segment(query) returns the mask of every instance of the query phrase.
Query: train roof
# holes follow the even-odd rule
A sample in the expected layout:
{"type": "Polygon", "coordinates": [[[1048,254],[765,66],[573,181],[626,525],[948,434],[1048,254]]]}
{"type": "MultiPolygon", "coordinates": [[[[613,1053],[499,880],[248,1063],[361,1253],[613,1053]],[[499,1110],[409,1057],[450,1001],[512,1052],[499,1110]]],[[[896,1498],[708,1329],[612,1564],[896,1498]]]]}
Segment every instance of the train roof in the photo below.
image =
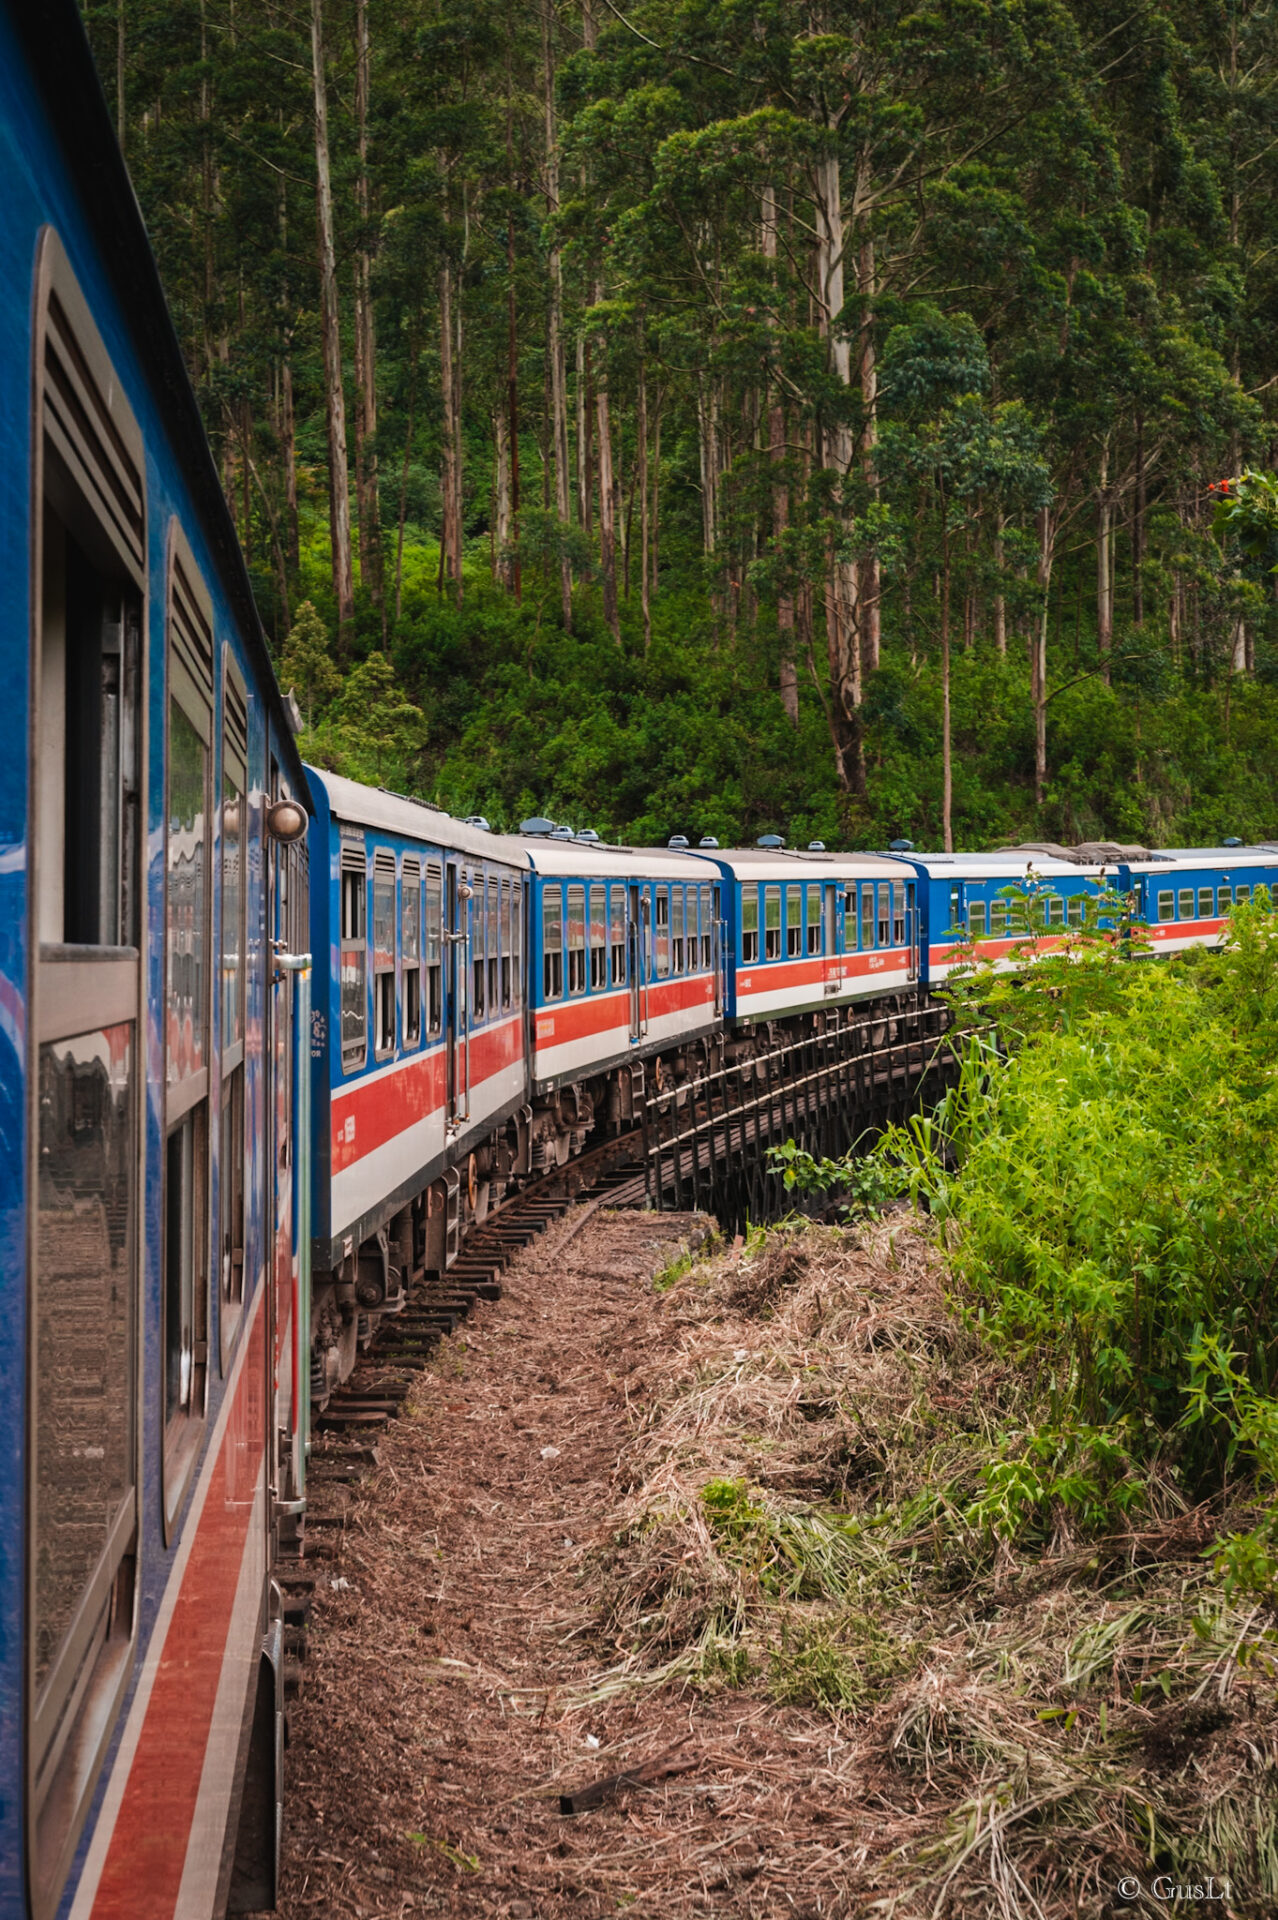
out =
{"type": "Polygon", "coordinates": [[[959,879],[989,878],[1010,881],[1024,877],[1031,867],[1036,876],[1067,877],[1100,872],[1101,861],[1085,863],[1061,858],[1038,849],[1006,849],[991,853],[913,853],[896,856],[903,863],[922,867],[933,880],[949,876],[959,879]]]}
{"type": "MultiPolygon", "coordinates": [[[[850,878],[882,879],[901,879],[901,862],[871,853],[779,848],[719,849],[706,856],[741,880],[752,881],[762,880],[799,881],[846,880],[850,878]]],[[[691,853],[678,856],[687,861],[691,853]]]]}
{"type": "Polygon", "coordinates": [[[1278,866],[1278,845],[1261,845],[1164,849],[1143,859],[1127,862],[1134,870],[1144,872],[1182,872],[1207,868],[1219,869],[1246,866],[1278,866]]]}
{"type": "Polygon", "coordinates": [[[719,869],[706,856],[649,848],[637,848],[538,836],[520,839],[534,870],[547,877],[563,876],[644,878],[709,883],[719,878],[719,869]]]}
{"type": "Polygon", "coordinates": [[[307,766],[306,771],[313,790],[317,788],[326,800],[329,811],[337,820],[504,863],[526,871],[531,865],[525,844],[513,836],[497,834],[456,819],[433,805],[381,788],[371,788],[339,775],[307,766]]]}
{"type": "Polygon", "coordinates": [[[141,212],[117,139],[76,0],[44,0],[38,5],[15,5],[11,0],[6,10],[40,94],[43,108],[67,161],[77,197],[92,230],[102,267],[131,334],[138,363],[167,434],[169,448],[187,486],[229,603],[237,618],[264,697],[271,706],[291,782],[299,795],[306,795],[306,783],[293,735],[293,717],[280,691],[233,520],[230,514],[141,212]]]}

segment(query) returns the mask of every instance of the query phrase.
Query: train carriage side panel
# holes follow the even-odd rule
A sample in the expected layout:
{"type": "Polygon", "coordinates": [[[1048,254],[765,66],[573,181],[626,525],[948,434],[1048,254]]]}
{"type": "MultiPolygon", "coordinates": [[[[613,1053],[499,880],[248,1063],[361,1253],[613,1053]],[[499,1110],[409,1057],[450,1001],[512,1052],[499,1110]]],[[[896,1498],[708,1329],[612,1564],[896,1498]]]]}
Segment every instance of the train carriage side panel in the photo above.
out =
{"type": "Polygon", "coordinates": [[[1268,889],[1272,898],[1278,890],[1278,853],[1268,847],[1233,847],[1163,850],[1148,860],[1124,863],[1122,886],[1134,894],[1137,913],[1145,926],[1153,953],[1176,953],[1195,946],[1216,944],[1224,934],[1232,907],[1251,898],[1259,886],[1268,889]]]}

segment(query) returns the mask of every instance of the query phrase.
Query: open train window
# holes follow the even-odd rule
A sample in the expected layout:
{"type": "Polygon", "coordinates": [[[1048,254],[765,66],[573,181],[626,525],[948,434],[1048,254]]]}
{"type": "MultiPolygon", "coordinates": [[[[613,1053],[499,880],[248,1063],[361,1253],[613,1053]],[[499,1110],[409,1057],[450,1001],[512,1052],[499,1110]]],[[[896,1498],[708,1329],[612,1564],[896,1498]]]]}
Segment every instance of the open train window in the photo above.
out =
{"type": "Polygon", "coordinates": [[[891,921],[891,883],[879,883],[877,889],[877,944],[881,949],[890,945],[891,921]]]}
{"type": "Polygon", "coordinates": [[[523,1004],[522,939],[523,929],[523,895],[521,883],[514,879],[511,883],[511,946],[512,1004],[517,1007],[523,1004]]]}
{"type": "Polygon", "coordinates": [[[752,964],[759,959],[759,900],[757,887],[742,887],[742,947],[741,958],[742,964],[752,964]]]}
{"type": "Polygon", "coordinates": [[[373,899],[374,1048],[376,1058],[386,1058],[394,1053],[396,1044],[396,861],[393,852],[379,850],[374,854],[373,899]]]}
{"type": "Polygon", "coordinates": [[[401,935],[400,942],[402,973],[403,1044],[406,1049],[415,1047],[420,1043],[422,1001],[420,917],[421,913],[420,865],[417,859],[404,856],[401,877],[401,935]]]}
{"type": "Polygon", "coordinates": [[[821,954],[822,948],[821,890],[819,886],[809,886],[807,890],[806,904],[807,912],[807,931],[806,950],[809,955],[821,954]]]}
{"type": "Polygon", "coordinates": [[[27,1491],[27,1731],[28,1877],[35,1920],[54,1913],[132,1664],[138,1535],[138,1262],[145,1072],[141,1026],[143,713],[142,607],[146,581],[145,454],[141,433],[55,233],[44,230],[38,254],[33,369],[36,460],[33,514],[39,559],[31,641],[35,757],[31,861],[36,947],[29,1021],[33,1193],[29,1275],[30,1463],[27,1491]]]}
{"type": "Polygon", "coordinates": [[[486,1007],[485,990],[486,968],[486,907],[484,875],[476,870],[472,878],[473,893],[470,903],[470,937],[472,976],[472,1022],[477,1023],[485,1018],[486,1007]]]}
{"type": "Polygon", "coordinates": [[[500,883],[500,911],[501,1005],[505,1011],[512,1006],[512,985],[511,884],[509,878],[503,878],[500,883]]]}
{"type": "Polygon", "coordinates": [[[367,1051],[367,863],[362,835],[355,844],[342,844],[340,863],[339,989],[342,1065],[346,1073],[363,1066],[367,1051]]]}
{"type": "Polygon", "coordinates": [[[699,887],[700,919],[701,964],[702,970],[709,970],[713,967],[714,907],[712,889],[708,885],[699,887]]]}
{"type": "Polygon", "coordinates": [[[495,1015],[500,1009],[499,885],[497,876],[490,874],[486,880],[486,918],[487,928],[486,941],[488,961],[487,985],[488,991],[487,1002],[490,1014],[495,1015]]]}
{"type": "Polygon", "coordinates": [[[961,884],[954,884],[949,889],[949,915],[947,931],[954,931],[962,928],[964,919],[963,896],[963,888],[961,884]]]}
{"type": "Polygon", "coordinates": [[[219,817],[221,884],[220,950],[220,1045],[221,1089],[219,1127],[219,1331],[222,1368],[225,1373],[243,1301],[245,1244],[245,1063],[244,1059],[246,910],[245,849],[247,774],[247,697],[244,683],[228,647],[223,647],[223,727],[221,801],[219,817]]]}
{"type": "Polygon", "coordinates": [[[567,985],[570,996],[585,993],[587,979],[586,960],[585,887],[571,884],[567,889],[567,985]]]}
{"type": "Polygon", "coordinates": [[[440,864],[429,862],[426,870],[424,943],[426,982],[426,1012],[428,1033],[434,1037],[442,1031],[443,1003],[442,930],[442,878],[440,864]]]}
{"type": "Polygon", "coordinates": [[[602,884],[595,884],[590,887],[589,910],[589,966],[591,991],[602,989],[607,985],[608,956],[607,952],[608,932],[606,909],[606,887],[602,884]]]}
{"type": "Polygon", "coordinates": [[[613,986],[625,985],[626,976],[626,918],[625,889],[623,885],[614,883],[610,889],[609,910],[609,937],[610,981],[613,986]]]}
{"type": "Polygon", "coordinates": [[[1177,893],[1177,917],[1182,921],[1192,920],[1195,916],[1194,910],[1195,904],[1193,888],[1178,888],[1177,893]]]}
{"type": "Polygon", "coordinates": [[[786,887],[786,951],[788,957],[800,957],[803,947],[802,906],[802,888],[796,884],[786,887]]]}
{"type": "Polygon", "coordinates": [[[875,888],[871,883],[861,887],[860,914],[860,945],[863,950],[872,950],[875,945],[875,888]]]}
{"type": "Polygon", "coordinates": [[[892,945],[897,948],[904,946],[906,938],[906,918],[905,885],[904,881],[895,881],[891,883],[892,895],[892,945]]]}
{"type": "Polygon", "coordinates": [[[562,888],[558,885],[543,888],[542,901],[543,996],[546,1001],[559,999],[563,993],[563,901],[562,888]]]}
{"type": "Polygon", "coordinates": [[[165,884],[166,1126],[164,1193],[164,1505],[166,1528],[173,1530],[193,1469],[206,1406],[208,1339],[207,1217],[208,1212],[211,1033],[211,830],[213,711],[213,643],[211,599],[177,521],[170,528],[166,666],[168,679],[165,884]]]}
{"type": "Polygon", "coordinates": [[[968,929],[972,940],[984,939],[986,932],[987,906],[984,900],[972,900],[968,907],[968,929]]]}
{"type": "Polygon", "coordinates": [[[779,886],[766,886],[764,890],[764,957],[767,962],[781,957],[782,945],[781,912],[781,890],[779,886]]]}
{"type": "Polygon", "coordinates": [[[670,921],[670,887],[658,887],[655,891],[655,927],[656,973],[658,978],[669,977],[671,962],[670,921]]]}
{"type": "Polygon", "coordinates": [[[671,940],[672,955],[671,970],[676,977],[685,971],[685,888],[676,884],[671,890],[671,909],[672,917],[671,940]]]}

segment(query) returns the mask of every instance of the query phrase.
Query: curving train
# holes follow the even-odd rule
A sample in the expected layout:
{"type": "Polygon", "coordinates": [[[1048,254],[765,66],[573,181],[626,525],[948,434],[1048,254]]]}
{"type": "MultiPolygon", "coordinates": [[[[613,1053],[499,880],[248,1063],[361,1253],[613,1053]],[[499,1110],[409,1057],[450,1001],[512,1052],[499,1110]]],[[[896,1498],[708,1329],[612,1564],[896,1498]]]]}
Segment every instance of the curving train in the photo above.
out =
{"type": "Polygon", "coordinates": [[[977,938],[1007,965],[1020,930],[1006,889],[1032,872],[1046,939],[1079,923],[1105,882],[1128,894],[1163,950],[1216,939],[1233,904],[1276,876],[1278,847],[1014,849],[997,855],[843,854],[812,846],[621,848],[537,819],[512,836],[300,765],[293,711],[276,684],[231,521],[73,0],[0,7],[0,434],[4,439],[0,672],[16,750],[0,762],[0,1239],[9,1336],[0,1349],[0,1920],[143,1920],[253,1911],[273,1904],[282,1813],[282,1594],[276,1576],[304,1521],[309,1422],[418,1275],[449,1270],[468,1234],[513,1189],[631,1126],[648,1091],[771,1045],[780,1035],[928,993],[977,938]]]}

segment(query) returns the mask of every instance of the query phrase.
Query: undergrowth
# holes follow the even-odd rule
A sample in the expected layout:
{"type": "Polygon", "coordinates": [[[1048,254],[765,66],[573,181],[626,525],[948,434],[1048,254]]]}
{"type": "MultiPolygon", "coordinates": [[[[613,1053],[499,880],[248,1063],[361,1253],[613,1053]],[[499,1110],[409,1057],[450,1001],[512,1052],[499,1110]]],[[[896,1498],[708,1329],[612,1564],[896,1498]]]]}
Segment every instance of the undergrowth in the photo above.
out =
{"type": "Polygon", "coordinates": [[[890,1133],[856,1199],[879,1184],[915,1201],[845,1230],[793,1222],[691,1266],[662,1295],[670,1335],[647,1415],[626,1452],[612,1539],[601,1559],[599,1624],[623,1661],[618,1676],[761,1689],[786,1706],[837,1715],[861,1743],[876,1810],[866,1881],[886,1914],[985,1912],[1043,1920],[1106,1908],[1121,1877],[1228,1882],[1230,1911],[1261,1916],[1278,1905],[1278,1558],[1272,1497],[1278,1474],[1278,1345],[1273,1308],[1278,1265],[1278,927],[1263,904],[1237,913],[1230,947],[1169,963],[1127,962],[1122,941],[1096,941],[1016,982],[975,970],[959,994],[959,1082],[939,1111],[890,1133]]]}

